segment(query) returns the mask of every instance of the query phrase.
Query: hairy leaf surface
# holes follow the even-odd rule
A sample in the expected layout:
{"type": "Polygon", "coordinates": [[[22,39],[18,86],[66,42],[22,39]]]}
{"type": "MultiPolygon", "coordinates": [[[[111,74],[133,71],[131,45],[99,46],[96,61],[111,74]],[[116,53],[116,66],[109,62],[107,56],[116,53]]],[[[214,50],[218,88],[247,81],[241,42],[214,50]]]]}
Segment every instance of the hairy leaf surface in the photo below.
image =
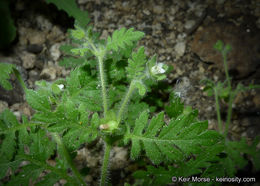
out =
{"type": "Polygon", "coordinates": [[[133,27],[127,30],[125,29],[127,28],[122,28],[119,30],[117,30],[113,32],[112,37],[109,36],[107,40],[107,49],[110,50],[118,51],[119,48],[123,48],[124,50],[127,46],[131,47],[134,43],[135,42],[141,39],[144,35],[144,33],[139,31],[134,31],[133,27]]]}
{"type": "Polygon", "coordinates": [[[0,63],[0,87],[1,85],[4,89],[8,90],[11,90],[12,89],[12,85],[11,84],[8,80],[10,77],[10,75],[13,71],[14,65],[5,63],[0,63]]]}
{"type": "Polygon", "coordinates": [[[220,141],[221,137],[217,132],[207,130],[207,122],[199,122],[193,119],[196,117],[197,113],[193,111],[188,113],[185,113],[181,115],[176,119],[171,120],[168,125],[165,125],[163,121],[163,114],[161,113],[158,115],[153,117],[149,124],[148,119],[148,114],[145,110],[136,120],[134,128],[128,130],[128,134],[126,136],[126,140],[130,139],[132,141],[131,154],[131,158],[135,159],[139,156],[142,149],[145,151],[148,158],[155,164],[160,164],[163,160],[172,162],[173,161],[179,161],[183,160],[188,156],[192,154],[200,153],[205,147],[213,145],[220,141]]]}

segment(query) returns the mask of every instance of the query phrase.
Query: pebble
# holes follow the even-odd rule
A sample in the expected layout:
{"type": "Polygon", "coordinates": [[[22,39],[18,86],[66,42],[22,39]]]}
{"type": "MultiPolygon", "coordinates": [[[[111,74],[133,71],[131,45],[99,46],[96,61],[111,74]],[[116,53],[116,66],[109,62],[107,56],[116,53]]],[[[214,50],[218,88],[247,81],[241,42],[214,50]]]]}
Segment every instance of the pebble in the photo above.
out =
{"type": "Polygon", "coordinates": [[[51,31],[51,32],[46,35],[47,40],[51,42],[51,43],[58,42],[62,41],[66,38],[64,33],[62,31],[58,26],[53,26],[52,30],[51,31]]]}
{"type": "Polygon", "coordinates": [[[184,24],[185,29],[189,30],[190,29],[194,26],[196,22],[193,20],[188,20],[187,22],[186,20],[185,26],[184,24]]]}
{"type": "Polygon", "coordinates": [[[50,54],[54,61],[57,61],[61,55],[61,53],[59,49],[61,44],[59,43],[55,43],[57,44],[52,45],[50,49],[50,54]]]}
{"type": "Polygon", "coordinates": [[[27,52],[23,52],[21,56],[22,63],[24,68],[26,69],[30,69],[34,68],[36,59],[36,55],[34,54],[29,53],[27,52]]]}
{"type": "Polygon", "coordinates": [[[187,45],[183,42],[180,42],[176,44],[174,48],[175,51],[177,56],[175,57],[179,58],[183,56],[185,52],[186,46],[187,45]]]}
{"type": "Polygon", "coordinates": [[[26,32],[27,32],[26,36],[30,44],[35,44],[42,45],[44,44],[46,40],[45,36],[45,32],[44,34],[43,32],[31,29],[27,29],[26,32]]]}
{"type": "Polygon", "coordinates": [[[41,15],[37,15],[35,19],[36,19],[37,27],[41,29],[42,30],[46,31],[50,31],[52,28],[52,23],[47,19],[41,15]]]}
{"type": "Polygon", "coordinates": [[[56,77],[56,68],[54,66],[50,66],[48,67],[43,69],[40,75],[41,78],[45,79],[54,80],[56,77]]]}
{"type": "Polygon", "coordinates": [[[29,73],[29,79],[32,79],[30,80],[35,81],[39,80],[39,72],[35,70],[31,70],[29,73]]]}
{"type": "Polygon", "coordinates": [[[111,164],[110,166],[111,170],[121,169],[125,167],[127,164],[127,157],[128,153],[127,149],[120,147],[114,147],[112,152],[111,155],[112,159],[111,157],[111,164]]]}

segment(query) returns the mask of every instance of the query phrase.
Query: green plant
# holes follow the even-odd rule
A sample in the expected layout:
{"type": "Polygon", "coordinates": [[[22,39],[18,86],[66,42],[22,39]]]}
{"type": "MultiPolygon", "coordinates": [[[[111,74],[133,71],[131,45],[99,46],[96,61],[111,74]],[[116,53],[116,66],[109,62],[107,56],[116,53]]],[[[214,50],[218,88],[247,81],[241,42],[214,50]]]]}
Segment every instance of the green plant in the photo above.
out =
{"type": "Polygon", "coordinates": [[[225,151],[228,155],[224,162],[226,166],[227,175],[231,176],[235,175],[236,171],[235,167],[239,168],[241,169],[247,165],[247,160],[240,154],[246,154],[251,157],[256,170],[259,170],[259,166],[260,152],[256,147],[259,142],[259,138],[256,138],[252,145],[250,146],[247,144],[245,139],[243,138],[238,142],[229,140],[228,137],[229,126],[231,122],[232,112],[232,105],[238,93],[251,90],[253,89],[260,88],[260,85],[250,85],[246,87],[240,83],[233,89],[231,79],[228,70],[228,66],[227,57],[228,53],[231,49],[231,45],[225,45],[222,41],[218,40],[214,46],[215,49],[221,54],[223,58],[224,68],[226,79],[224,82],[219,82],[215,83],[211,80],[207,79],[201,81],[206,85],[204,89],[207,92],[208,96],[214,96],[215,98],[216,111],[217,115],[218,127],[219,132],[223,134],[225,138],[225,151]],[[224,123],[222,120],[221,115],[220,100],[223,100],[223,102],[227,102],[228,105],[226,121],[224,123]]]}
{"type": "MultiPolygon", "coordinates": [[[[165,112],[155,113],[155,109],[143,100],[157,83],[165,78],[168,68],[164,63],[157,63],[156,55],[148,60],[143,46],[135,50],[137,43],[145,34],[131,29],[122,28],[116,31],[104,41],[99,39],[98,35],[92,29],[83,19],[78,19],[75,24],[75,29],[69,31],[73,44],[61,47],[72,57],[63,60],[62,64],[72,67],[70,75],[64,79],[59,79],[53,82],[40,81],[36,83],[38,89],[34,90],[26,88],[14,66],[4,65],[6,72],[0,79],[1,85],[10,88],[6,80],[13,69],[24,88],[27,102],[36,111],[29,121],[24,115],[20,124],[12,112],[6,110],[0,114],[0,177],[2,183],[8,185],[52,185],[61,179],[66,179],[66,185],[86,185],[82,174],[76,168],[73,161],[81,144],[90,143],[100,137],[104,144],[104,157],[100,175],[100,185],[108,185],[108,177],[110,153],[113,146],[120,145],[128,146],[131,141],[130,157],[136,161],[144,151],[147,157],[144,161],[148,171],[140,171],[134,174],[140,178],[140,183],[161,184],[171,183],[171,176],[189,176],[199,174],[205,176],[215,175],[217,171],[216,167],[221,159],[218,155],[224,150],[223,137],[218,132],[208,129],[207,121],[198,121],[197,116],[198,112],[190,107],[185,107],[178,97],[171,95],[170,104],[165,106],[165,112]],[[49,160],[55,158],[55,165],[50,165],[49,160]]],[[[75,11],[72,0],[60,1],[48,0],[66,11],[76,19],[81,15],[82,11],[75,11]]]]}

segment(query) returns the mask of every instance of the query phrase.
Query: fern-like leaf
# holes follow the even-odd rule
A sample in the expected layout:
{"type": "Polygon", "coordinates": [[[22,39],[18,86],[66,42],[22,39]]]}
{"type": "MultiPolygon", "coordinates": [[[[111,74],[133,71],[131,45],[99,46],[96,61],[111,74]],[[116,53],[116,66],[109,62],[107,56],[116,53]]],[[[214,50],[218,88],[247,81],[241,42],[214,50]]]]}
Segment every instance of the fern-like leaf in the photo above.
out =
{"type": "Polygon", "coordinates": [[[135,122],[135,126],[132,130],[129,128],[125,138],[126,142],[129,138],[132,142],[131,153],[131,158],[135,159],[139,156],[142,149],[146,152],[146,154],[151,161],[155,164],[159,164],[164,160],[172,162],[173,161],[184,160],[188,155],[199,153],[204,150],[208,146],[213,145],[220,141],[221,137],[217,132],[213,131],[207,130],[208,125],[207,122],[199,122],[193,119],[197,116],[197,113],[193,111],[181,115],[176,119],[171,120],[168,125],[165,125],[163,121],[163,114],[161,113],[153,118],[148,125],[148,115],[147,111],[144,111],[135,122]]]}
{"type": "Polygon", "coordinates": [[[48,97],[46,95],[42,95],[37,92],[38,91],[32,91],[34,90],[27,89],[26,92],[26,99],[30,106],[34,109],[38,111],[46,112],[47,111],[51,110],[51,106],[49,102],[48,97]]]}
{"type": "MultiPolygon", "coordinates": [[[[147,166],[147,170],[146,171],[142,170],[138,170],[133,174],[135,178],[140,179],[147,179],[146,182],[150,181],[151,186],[152,185],[158,185],[158,186],[170,184],[172,183],[172,178],[173,176],[178,178],[181,177],[190,177],[196,175],[201,175],[203,174],[202,178],[215,178],[215,175],[207,174],[206,170],[212,165],[211,162],[219,160],[217,156],[224,148],[225,147],[221,144],[216,144],[218,145],[211,146],[207,148],[199,154],[195,156],[184,161],[178,162],[177,162],[175,166],[168,166],[168,169],[165,168],[161,166],[157,167],[151,166],[147,166]]],[[[207,183],[203,183],[203,185],[205,184],[207,183]]],[[[220,175],[223,176],[225,175],[220,175]]]]}
{"type": "Polygon", "coordinates": [[[8,80],[10,78],[10,74],[13,72],[13,68],[15,68],[14,65],[5,63],[0,63],[0,86],[1,86],[5,89],[7,90],[11,90],[12,89],[12,85],[11,84],[8,80]]]}
{"type": "Polygon", "coordinates": [[[128,45],[130,48],[133,44],[135,42],[141,39],[144,35],[144,33],[139,31],[134,31],[133,27],[127,30],[125,29],[127,28],[122,28],[119,30],[115,30],[117,31],[113,32],[112,37],[109,36],[107,40],[107,49],[110,50],[118,51],[119,48],[125,49],[128,45]]]}
{"type": "Polygon", "coordinates": [[[128,68],[127,66],[126,70],[128,74],[128,78],[131,79],[139,79],[143,74],[145,67],[145,63],[147,62],[145,53],[144,52],[144,47],[140,47],[138,51],[135,54],[134,52],[129,60],[128,58],[128,68]]]}
{"type": "MultiPolygon", "coordinates": [[[[14,157],[16,152],[16,139],[15,131],[10,131],[3,137],[5,138],[1,138],[0,151],[0,179],[4,177],[6,173],[6,172],[10,167],[12,171],[13,170],[16,169],[19,165],[20,161],[16,161],[11,163],[11,159],[12,161],[14,157]]],[[[10,128],[16,127],[18,124],[18,120],[17,122],[16,118],[13,113],[8,110],[4,110],[0,115],[0,132],[10,128]]]]}

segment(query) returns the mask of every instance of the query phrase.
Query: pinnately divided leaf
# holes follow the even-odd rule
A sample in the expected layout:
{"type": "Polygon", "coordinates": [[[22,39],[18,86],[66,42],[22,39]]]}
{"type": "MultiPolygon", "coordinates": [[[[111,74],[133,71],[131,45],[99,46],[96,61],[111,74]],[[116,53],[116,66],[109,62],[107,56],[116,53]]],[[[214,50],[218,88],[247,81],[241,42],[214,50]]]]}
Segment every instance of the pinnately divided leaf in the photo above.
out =
{"type": "Polygon", "coordinates": [[[148,121],[148,115],[147,110],[141,113],[138,119],[136,119],[135,125],[132,129],[129,129],[126,136],[126,140],[130,139],[132,141],[131,154],[131,158],[135,159],[139,156],[142,149],[146,152],[146,154],[151,161],[155,164],[160,164],[164,159],[167,162],[180,161],[184,160],[188,155],[199,153],[204,150],[207,146],[213,145],[220,141],[221,137],[217,132],[213,131],[207,130],[208,125],[206,121],[199,122],[194,119],[197,113],[193,111],[181,115],[176,119],[171,120],[168,125],[164,124],[163,119],[164,118],[163,113],[161,113],[151,119],[150,124],[148,121]]]}
{"type": "Polygon", "coordinates": [[[128,59],[128,67],[126,67],[126,71],[128,72],[128,78],[131,79],[139,79],[143,74],[145,67],[146,61],[147,63],[145,52],[143,45],[142,47],[140,47],[136,53],[132,53],[132,55],[130,59],[128,59]]]}
{"type": "Polygon", "coordinates": [[[0,87],[1,85],[4,89],[9,90],[13,89],[12,88],[12,86],[11,83],[7,80],[10,78],[10,74],[12,73],[14,66],[15,65],[4,63],[0,63],[0,87]]]}
{"type": "Polygon", "coordinates": [[[133,43],[141,39],[144,35],[144,33],[139,31],[134,31],[133,27],[127,30],[125,29],[127,28],[121,28],[120,30],[116,30],[112,35],[112,38],[109,36],[107,40],[107,49],[110,50],[118,51],[119,48],[121,48],[125,49],[127,45],[129,47],[130,47],[134,44],[133,43]]]}
{"type": "Polygon", "coordinates": [[[46,112],[47,110],[47,112],[51,110],[51,106],[49,102],[48,97],[44,95],[40,95],[38,92],[33,90],[27,89],[26,92],[26,99],[30,106],[34,109],[38,111],[46,112]]]}
{"type": "MultiPolygon", "coordinates": [[[[208,167],[209,169],[212,164],[209,162],[215,161],[215,163],[218,159],[217,155],[222,151],[224,147],[223,144],[216,144],[218,145],[211,146],[207,148],[207,149],[196,156],[196,157],[188,159],[185,161],[183,161],[176,163],[176,167],[172,166],[168,166],[168,169],[162,166],[157,167],[151,166],[147,166],[147,170],[146,171],[142,170],[137,170],[139,171],[134,172],[133,176],[138,179],[138,178],[145,179],[145,181],[150,182],[150,185],[158,186],[170,184],[172,183],[172,178],[173,176],[178,177],[189,177],[195,175],[202,174],[204,175],[199,177],[212,178],[216,178],[214,177],[216,176],[207,174],[208,167]],[[150,178],[153,177],[153,179],[150,178]]],[[[204,186],[207,183],[203,183],[204,186]]]]}

